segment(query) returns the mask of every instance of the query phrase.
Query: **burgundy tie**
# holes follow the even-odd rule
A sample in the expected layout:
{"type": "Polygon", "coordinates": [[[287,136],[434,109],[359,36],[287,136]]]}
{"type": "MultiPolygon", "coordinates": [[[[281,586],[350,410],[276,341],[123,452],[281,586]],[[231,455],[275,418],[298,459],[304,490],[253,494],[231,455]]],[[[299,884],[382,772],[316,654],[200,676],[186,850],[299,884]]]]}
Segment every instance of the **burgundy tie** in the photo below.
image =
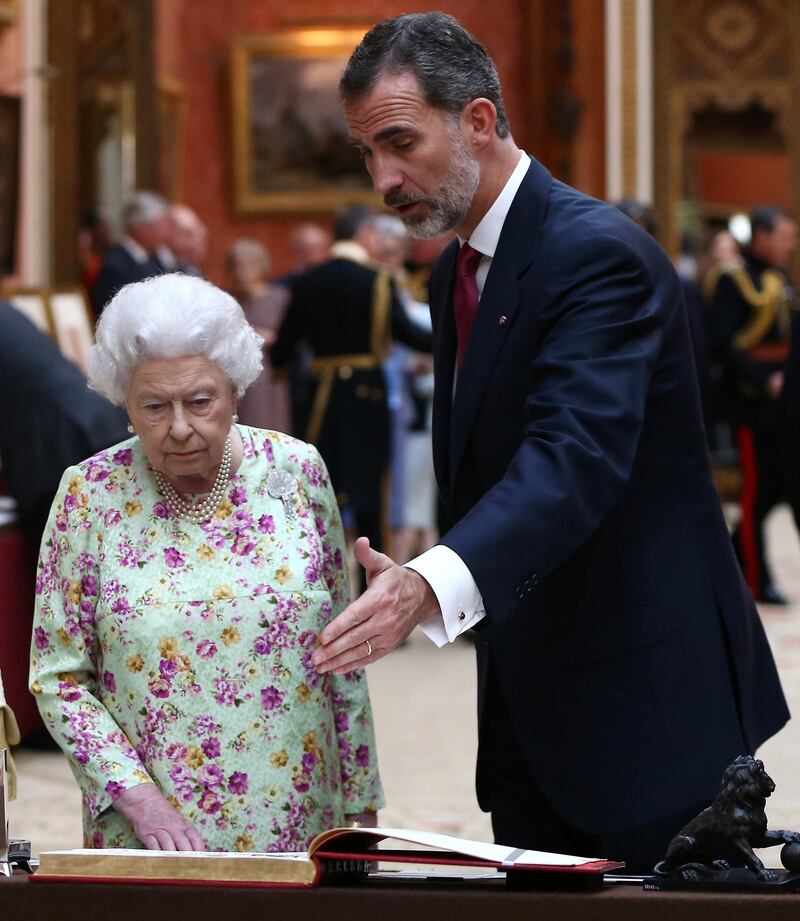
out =
{"type": "Polygon", "coordinates": [[[463,243],[458,253],[456,263],[456,275],[453,299],[457,338],[457,371],[460,371],[466,351],[469,338],[478,307],[479,298],[476,277],[476,273],[483,254],[473,248],[467,243],[463,243]]]}

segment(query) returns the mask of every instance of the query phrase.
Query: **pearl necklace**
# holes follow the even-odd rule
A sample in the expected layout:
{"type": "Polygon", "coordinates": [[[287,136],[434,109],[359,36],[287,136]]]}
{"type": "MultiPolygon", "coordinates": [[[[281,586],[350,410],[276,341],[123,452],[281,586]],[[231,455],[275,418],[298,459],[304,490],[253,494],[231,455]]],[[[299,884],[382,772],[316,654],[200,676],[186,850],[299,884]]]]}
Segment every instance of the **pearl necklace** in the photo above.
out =
{"type": "Polygon", "coordinates": [[[154,471],[156,481],[159,489],[166,499],[174,515],[194,523],[199,523],[209,518],[224,496],[225,491],[230,479],[232,452],[232,446],[230,436],[226,441],[220,466],[212,488],[206,499],[198,505],[194,505],[179,495],[172,485],[163,475],[160,471],[154,471]]]}

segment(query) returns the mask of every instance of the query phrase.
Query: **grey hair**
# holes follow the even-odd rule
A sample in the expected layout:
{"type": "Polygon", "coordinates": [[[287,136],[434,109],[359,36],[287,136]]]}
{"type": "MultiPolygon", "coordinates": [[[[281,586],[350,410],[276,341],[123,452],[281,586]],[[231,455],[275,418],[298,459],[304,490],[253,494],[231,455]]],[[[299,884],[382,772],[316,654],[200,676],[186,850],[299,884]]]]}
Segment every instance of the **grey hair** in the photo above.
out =
{"type": "Polygon", "coordinates": [[[153,358],[173,358],[196,355],[204,356],[217,365],[241,396],[261,371],[263,341],[247,321],[241,307],[233,297],[203,279],[173,272],[124,286],[106,306],[97,325],[96,343],[89,352],[88,363],[89,386],[117,405],[124,405],[134,372],[142,361],[153,358]]]}
{"type": "Polygon", "coordinates": [[[501,139],[509,136],[510,130],[498,74],[494,63],[481,43],[452,16],[438,11],[401,15],[378,23],[367,33],[353,52],[340,79],[339,89],[342,99],[349,103],[369,93],[384,74],[413,73],[417,79],[425,101],[431,106],[442,110],[457,118],[471,101],[477,98],[487,98],[494,104],[497,113],[495,132],[501,139]]]}
{"type": "Polygon", "coordinates": [[[408,240],[409,234],[407,228],[400,218],[392,215],[379,213],[372,215],[365,220],[365,225],[371,229],[382,239],[388,237],[404,241],[408,240]]]}
{"type": "Polygon", "coordinates": [[[142,224],[154,223],[168,211],[169,206],[165,199],[156,193],[148,191],[138,191],[125,203],[122,215],[123,226],[127,229],[142,224]]]}
{"type": "Polygon", "coordinates": [[[240,238],[233,243],[228,250],[225,257],[226,268],[230,271],[234,270],[236,261],[241,259],[258,261],[264,276],[268,275],[271,269],[271,263],[268,251],[259,241],[249,238],[240,238]]]}

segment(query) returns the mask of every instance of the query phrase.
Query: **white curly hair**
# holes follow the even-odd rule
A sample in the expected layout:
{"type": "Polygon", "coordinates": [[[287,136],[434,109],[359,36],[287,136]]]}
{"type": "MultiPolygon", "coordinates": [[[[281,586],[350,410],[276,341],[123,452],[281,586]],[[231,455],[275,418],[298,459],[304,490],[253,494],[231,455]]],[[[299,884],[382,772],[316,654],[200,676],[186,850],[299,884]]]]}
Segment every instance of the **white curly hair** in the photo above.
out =
{"type": "Polygon", "coordinates": [[[261,372],[263,341],[247,321],[241,307],[233,297],[205,280],[178,273],[169,273],[126,285],[113,298],[104,309],[96,329],[96,344],[91,348],[88,359],[89,386],[119,406],[125,403],[136,368],[142,360],[202,355],[215,363],[235,387],[240,397],[261,372]]]}

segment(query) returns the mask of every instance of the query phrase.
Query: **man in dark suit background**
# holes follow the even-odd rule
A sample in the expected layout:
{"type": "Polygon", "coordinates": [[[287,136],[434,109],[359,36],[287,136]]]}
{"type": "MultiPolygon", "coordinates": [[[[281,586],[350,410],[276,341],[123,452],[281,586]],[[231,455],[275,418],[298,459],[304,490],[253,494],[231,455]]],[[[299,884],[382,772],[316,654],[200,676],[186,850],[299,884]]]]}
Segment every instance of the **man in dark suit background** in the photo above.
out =
{"type": "Polygon", "coordinates": [[[329,259],[288,280],[292,297],[270,354],[273,368],[286,368],[299,346],[307,346],[312,354],[307,412],[294,414],[307,420],[298,434],[317,446],[329,469],[341,508],[351,511],[360,534],[368,535],[371,545],[381,547],[381,507],[383,479],[389,464],[390,434],[386,382],[382,365],[393,337],[415,349],[431,351],[431,336],[410,320],[397,297],[390,275],[371,266],[364,242],[371,210],[362,206],[348,206],[337,213],[334,222],[334,242],[329,259]]]}
{"type": "Polygon", "coordinates": [[[53,340],[10,304],[0,299],[0,456],[9,494],[15,499],[21,524],[29,529],[37,546],[64,469],[127,437],[125,413],[88,388],[86,378],[78,366],[64,357],[53,340]]]}
{"type": "Polygon", "coordinates": [[[124,285],[161,274],[169,268],[160,262],[157,255],[158,250],[168,245],[170,232],[169,205],[159,194],[147,191],[138,191],[126,204],[123,210],[124,235],[120,241],[108,250],[96,282],[89,293],[94,314],[98,319],[105,305],[124,285]]]}
{"type": "Polygon", "coordinates": [[[361,150],[376,189],[416,236],[432,236],[452,228],[460,235],[437,263],[430,283],[435,342],[434,457],[439,487],[454,525],[437,546],[403,568],[359,539],[355,553],[368,574],[370,588],[323,631],[314,659],[320,672],[364,666],[392,650],[418,623],[440,645],[474,625],[478,662],[479,750],[476,788],[482,809],[491,810],[496,839],[509,845],[625,859],[633,869],[650,870],[680,827],[716,793],[723,768],[738,754],[750,752],[785,723],[788,713],[768,644],[737,567],[710,474],[680,283],[658,243],[613,207],[569,189],[517,148],[510,133],[495,67],[482,46],[450,16],[432,12],[389,19],[371,30],[353,54],[340,83],[350,136],[361,150]]]}

